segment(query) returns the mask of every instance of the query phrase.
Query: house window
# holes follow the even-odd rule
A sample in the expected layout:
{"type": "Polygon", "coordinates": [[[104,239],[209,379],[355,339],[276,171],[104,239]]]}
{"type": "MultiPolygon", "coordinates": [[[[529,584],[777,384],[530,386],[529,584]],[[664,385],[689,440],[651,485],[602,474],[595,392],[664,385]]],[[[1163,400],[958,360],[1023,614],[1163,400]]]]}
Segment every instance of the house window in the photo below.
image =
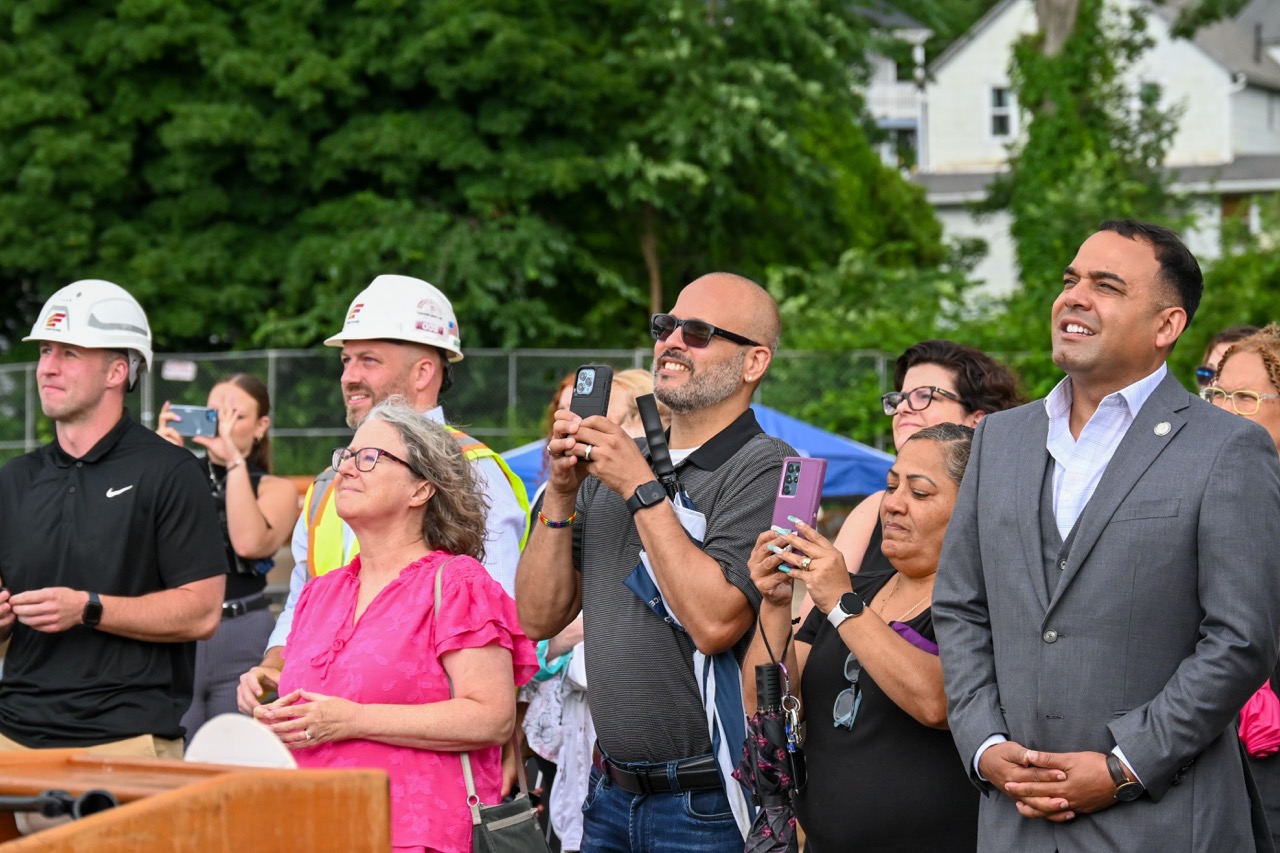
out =
{"type": "Polygon", "coordinates": [[[990,128],[991,136],[998,139],[1008,138],[1016,134],[1016,104],[1012,91],[1006,87],[991,87],[990,92],[990,128]]]}

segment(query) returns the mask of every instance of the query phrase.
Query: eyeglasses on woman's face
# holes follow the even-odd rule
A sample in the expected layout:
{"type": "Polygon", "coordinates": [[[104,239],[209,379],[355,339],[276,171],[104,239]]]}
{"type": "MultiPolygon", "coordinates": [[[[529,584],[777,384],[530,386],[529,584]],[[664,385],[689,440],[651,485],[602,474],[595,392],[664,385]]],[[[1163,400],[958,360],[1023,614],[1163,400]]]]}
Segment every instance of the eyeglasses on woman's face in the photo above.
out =
{"type": "Polygon", "coordinates": [[[901,403],[905,400],[910,410],[918,412],[928,408],[936,395],[963,405],[961,398],[958,394],[936,386],[920,386],[908,392],[895,391],[882,395],[882,402],[884,413],[889,416],[895,415],[901,403]]]}
{"type": "Polygon", "coordinates": [[[1207,401],[1220,407],[1225,407],[1226,402],[1229,398],[1231,407],[1238,415],[1249,416],[1256,414],[1259,410],[1263,400],[1280,399],[1280,395],[1272,394],[1264,394],[1248,389],[1242,389],[1230,392],[1215,386],[1208,386],[1201,391],[1201,397],[1207,401]]]}
{"type": "Polygon", "coordinates": [[[682,336],[686,345],[692,348],[706,348],[714,337],[718,336],[737,344],[745,346],[762,346],[753,340],[717,327],[709,323],[697,319],[682,320],[670,314],[660,313],[651,316],[651,334],[655,340],[666,341],[678,328],[682,329],[682,336]]]}
{"type": "Polygon", "coordinates": [[[331,464],[335,473],[344,461],[351,459],[357,471],[364,472],[372,472],[381,458],[387,458],[405,467],[417,476],[422,477],[412,465],[389,452],[379,448],[368,447],[354,450],[340,446],[333,451],[331,464]]]}
{"type": "Polygon", "coordinates": [[[852,652],[847,657],[844,667],[844,675],[851,685],[839,693],[835,700],[833,708],[833,727],[842,728],[851,731],[856,720],[862,700],[862,692],[859,682],[861,671],[860,663],[852,652]]]}
{"type": "Polygon", "coordinates": [[[1198,386],[1202,389],[1211,384],[1216,372],[1215,368],[1208,365],[1201,365],[1196,368],[1195,373],[1196,381],[1198,386]]]}

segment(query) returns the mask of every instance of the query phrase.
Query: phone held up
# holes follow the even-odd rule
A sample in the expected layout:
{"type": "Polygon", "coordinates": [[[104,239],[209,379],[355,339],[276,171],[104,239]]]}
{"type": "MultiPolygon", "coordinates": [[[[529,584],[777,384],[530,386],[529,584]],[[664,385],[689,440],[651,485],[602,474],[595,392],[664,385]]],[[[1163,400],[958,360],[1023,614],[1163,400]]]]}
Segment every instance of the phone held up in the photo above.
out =
{"type": "Polygon", "coordinates": [[[208,407],[184,405],[170,405],[169,410],[180,418],[171,423],[172,427],[181,435],[185,437],[203,436],[208,437],[216,437],[218,429],[218,415],[216,410],[208,407]]]}
{"type": "Polygon", "coordinates": [[[613,375],[613,369],[607,365],[589,365],[582,365],[576,373],[570,405],[570,411],[584,419],[595,415],[606,416],[608,411],[613,375]]]}
{"type": "Polygon", "coordinates": [[[775,528],[794,530],[794,523],[789,520],[789,515],[799,518],[811,527],[816,527],[818,509],[820,504],[827,463],[827,459],[808,457],[788,457],[783,460],[783,469],[776,497],[772,523],[775,528]]]}

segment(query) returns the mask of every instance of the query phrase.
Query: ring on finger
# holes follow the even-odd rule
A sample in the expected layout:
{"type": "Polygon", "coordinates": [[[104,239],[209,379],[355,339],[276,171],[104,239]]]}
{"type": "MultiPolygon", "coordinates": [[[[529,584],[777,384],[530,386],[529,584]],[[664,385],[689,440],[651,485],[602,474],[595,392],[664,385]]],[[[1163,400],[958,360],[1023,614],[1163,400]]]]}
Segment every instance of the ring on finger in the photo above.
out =
{"type": "Polygon", "coordinates": [[[812,561],[812,557],[806,556],[800,561],[799,568],[802,570],[808,570],[812,561]]]}
{"type": "Polygon", "coordinates": [[[584,461],[590,462],[591,454],[595,446],[587,444],[585,445],[585,449],[583,457],[584,461]]]}
{"type": "Polygon", "coordinates": [[[305,739],[308,741],[312,740],[312,735],[308,727],[304,732],[305,739]]]}

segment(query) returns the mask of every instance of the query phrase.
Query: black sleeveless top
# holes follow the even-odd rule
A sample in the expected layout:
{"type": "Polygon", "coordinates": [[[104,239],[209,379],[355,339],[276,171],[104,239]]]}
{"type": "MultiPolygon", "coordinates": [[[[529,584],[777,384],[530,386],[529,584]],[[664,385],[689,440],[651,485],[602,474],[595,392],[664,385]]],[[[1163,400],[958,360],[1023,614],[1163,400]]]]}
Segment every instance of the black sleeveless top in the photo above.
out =
{"type": "MultiPolygon", "coordinates": [[[[259,560],[245,560],[236,554],[231,544],[226,520],[225,499],[225,480],[228,473],[224,467],[207,461],[211,488],[217,509],[226,552],[227,570],[225,600],[233,600],[247,597],[263,591],[267,585],[266,572],[258,569],[259,560]]],[[[256,499],[260,480],[266,473],[246,459],[244,464],[248,466],[253,493],[256,499]]]]}
{"type": "MultiPolygon", "coordinates": [[[[849,650],[823,614],[816,607],[796,635],[796,641],[813,644],[800,683],[807,733],[804,748],[808,765],[808,784],[797,800],[797,816],[806,833],[808,853],[972,853],[976,850],[979,791],[972,785],[949,731],[926,728],[894,703],[863,668],[859,681],[864,696],[852,730],[833,727],[833,708],[837,695],[849,685],[843,669],[849,650]]],[[[851,575],[853,590],[868,602],[894,576],[889,574],[851,575]]],[[[935,641],[930,608],[903,623],[927,640],[935,641]]]]}

